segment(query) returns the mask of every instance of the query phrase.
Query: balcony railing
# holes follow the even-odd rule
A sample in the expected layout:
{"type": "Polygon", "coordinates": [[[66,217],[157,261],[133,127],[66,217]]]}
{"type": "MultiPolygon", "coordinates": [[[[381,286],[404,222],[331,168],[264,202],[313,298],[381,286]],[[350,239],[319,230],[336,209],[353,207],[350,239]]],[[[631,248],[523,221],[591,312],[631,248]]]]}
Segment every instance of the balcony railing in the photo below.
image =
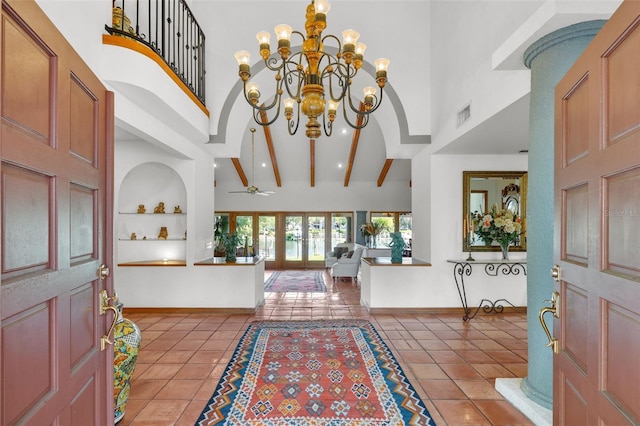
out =
{"type": "Polygon", "coordinates": [[[205,106],[205,35],[188,6],[184,0],[117,0],[114,5],[112,26],[105,25],[107,32],[112,35],[121,35],[135,40],[147,46],[159,55],[175,74],[205,106]]]}

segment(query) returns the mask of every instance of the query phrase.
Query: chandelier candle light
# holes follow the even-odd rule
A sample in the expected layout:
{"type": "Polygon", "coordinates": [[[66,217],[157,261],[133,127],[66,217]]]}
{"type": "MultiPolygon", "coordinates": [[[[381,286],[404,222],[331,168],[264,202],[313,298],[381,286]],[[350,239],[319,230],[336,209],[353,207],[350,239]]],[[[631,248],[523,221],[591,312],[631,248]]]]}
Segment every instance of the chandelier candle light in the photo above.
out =
{"type": "Polygon", "coordinates": [[[382,101],[382,90],[387,81],[387,68],[390,61],[384,57],[375,61],[377,87],[365,87],[362,103],[356,106],[351,96],[351,84],[362,64],[366,44],[358,42],[359,32],[349,29],[342,32],[343,42],[333,35],[322,36],[322,32],[326,27],[326,16],[330,8],[329,3],[324,0],[312,0],[306,10],[305,35],[289,26],[282,24],[275,27],[275,31],[278,41],[278,52],[280,59],[271,56],[269,32],[260,31],[257,35],[261,56],[267,68],[276,73],[275,78],[276,83],[274,101],[269,105],[260,104],[260,89],[255,82],[251,82],[250,55],[247,51],[236,52],[235,57],[239,66],[239,76],[243,82],[245,99],[253,108],[253,116],[256,123],[265,126],[272,124],[280,115],[281,101],[284,106],[284,114],[287,120],[289,134],[296,134],[301,117],[300,110],[307,117],[306,136],[311,139],[319,138],[322,132],[318,117],[322,116],[324,135],[331,136],[332,126],[339,106],[342,101],[345,121],[354,129],[363,129],[368,123],[369,115],[379,107],[382,101]],[[334,55],[324,50],[324,41],[331,39],[337,43],[338,53],[334,55]],[[300,49],[292,53],[290,39],[292,34],[298,35],[302,40],[300,49]],[[262,113],[277,107],[275,115],[271,120],[263,120],[262,113]],[[356,120],[352,122],[348,117],[347,109],[355,114],[356,120]],[[289,97],[281,100],[285,90],[289,97]],[[325,107],[328,100],[328,106],[325,114],[325,107]],[[328,89],[325,93],[325,84],[328,89]]]}

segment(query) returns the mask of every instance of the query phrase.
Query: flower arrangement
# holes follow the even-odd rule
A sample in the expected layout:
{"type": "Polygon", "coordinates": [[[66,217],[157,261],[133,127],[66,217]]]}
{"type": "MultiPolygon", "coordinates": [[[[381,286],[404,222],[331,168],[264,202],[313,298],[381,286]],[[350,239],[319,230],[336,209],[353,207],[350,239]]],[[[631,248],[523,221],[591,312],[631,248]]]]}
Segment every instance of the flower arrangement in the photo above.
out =
{"type": "Polygon", "coordinates": [[[472,213],[472,232],[486,243],[497,242],[503,250],[503,255],[506,255],[506,251],[511,244],[523,233],[523,229],[520,218],[515,214],[509,210],[505,209],[499,210],[495,203],[489,212],[483,213],[472,213]]]}
{"type": "Polygon", "coordinates": [[[360,227],[361,234],[364,236],[376,236],[382,232],[385,228],[385,224],[382,222],[377,222],[371,221],[373,222],[362,223],[360,227]]]}

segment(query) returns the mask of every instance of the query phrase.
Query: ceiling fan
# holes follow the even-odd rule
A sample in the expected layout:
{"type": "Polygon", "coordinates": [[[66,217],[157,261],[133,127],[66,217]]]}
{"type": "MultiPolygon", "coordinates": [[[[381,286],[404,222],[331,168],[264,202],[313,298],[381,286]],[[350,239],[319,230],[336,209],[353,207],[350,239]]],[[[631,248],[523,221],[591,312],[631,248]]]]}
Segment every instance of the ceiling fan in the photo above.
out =
{"type": "Polygon", "coordinates": [[[253,195],[258,195],[267,196],[276,192],[270,191],[263,191],[259,190],[259,188],[254,185],[255,172],[254,145],[254,134],[256,130],[255,128],[250,128],[252,136],[252,174],[251,179],[252,177],[252,182],[250,186],[248,186],[245,190],[241,191],[229,191],[229,193],[237,193],[253,195]]]}

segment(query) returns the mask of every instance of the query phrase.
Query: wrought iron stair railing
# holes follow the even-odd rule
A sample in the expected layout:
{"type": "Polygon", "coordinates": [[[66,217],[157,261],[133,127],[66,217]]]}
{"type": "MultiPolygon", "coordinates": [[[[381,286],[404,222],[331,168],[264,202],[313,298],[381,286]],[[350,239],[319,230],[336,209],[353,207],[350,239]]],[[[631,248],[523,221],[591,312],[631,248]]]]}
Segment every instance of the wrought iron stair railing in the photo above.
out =
{"type": "Polygon", "coordinates": [[[187,4],[184,0],[114,0],[112,26],[104,25],[109,34],[124,36],[146,45],[162,58],[175,74],[205,106],[205,35],[187,4]]]}

